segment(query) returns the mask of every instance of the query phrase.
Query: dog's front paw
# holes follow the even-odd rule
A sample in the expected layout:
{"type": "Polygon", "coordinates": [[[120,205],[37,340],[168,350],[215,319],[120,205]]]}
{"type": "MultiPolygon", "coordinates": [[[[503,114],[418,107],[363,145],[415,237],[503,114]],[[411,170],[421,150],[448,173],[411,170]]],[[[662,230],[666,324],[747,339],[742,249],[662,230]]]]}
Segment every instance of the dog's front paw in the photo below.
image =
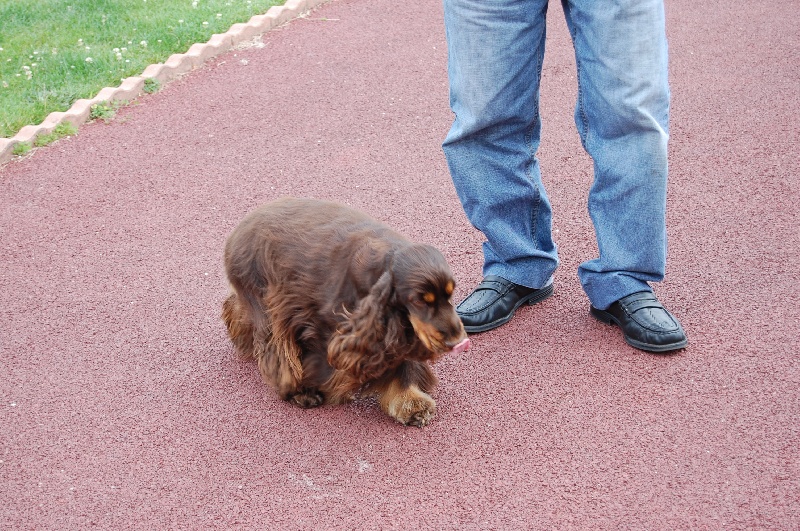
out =
{"type": "Polygon", "coordinates": [[[420,408],[412,414],[404,424],[413,426],[422,427],[427,425],[435,415],[435,403],[432,399],[429,403],[422,404],[420,408]]]}
{"type": "Polygon", "coordinates": [[[321,406],[324,401],[324,396],[318,389],[304,389],[289,398],[295,404],[302,408],[306,409],[321,406]]]}
{"type": "Polygon", "coordinates": [[[435,415],[436,407],[435,401],[431,397],[414,386],[397,393],[389,396],[384,395],[381,404],[385,412],[402,424],[420,427],[426,426],[435,415]]]}

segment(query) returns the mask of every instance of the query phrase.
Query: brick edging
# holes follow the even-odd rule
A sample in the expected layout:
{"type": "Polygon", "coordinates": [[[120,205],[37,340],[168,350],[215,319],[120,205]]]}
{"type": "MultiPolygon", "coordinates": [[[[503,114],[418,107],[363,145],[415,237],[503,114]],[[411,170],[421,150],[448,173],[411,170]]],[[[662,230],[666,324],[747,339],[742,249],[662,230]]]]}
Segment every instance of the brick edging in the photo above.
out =
{"type": "Polygon", "coordinates": [[[287,0],[283,6],[273,6],[264,15],[255,15],[246,23],[234,23],[226,33],[212,35],[208,42],[193,44],[185,54],[173,54],[163,63],[149,65],[140,76],[126,78],[118,87],[105,87],[94,98],[77,100],[67,112],[51,112],[40,125],[29,125],[22,128],[12,138],[0,138],[0,166],[12,159],[15,146],[22,143],[33,143],[38,136],[51,133],[58,125],[67,122],[77,127],[89,120],[92,106],[101,103],[113,101],[131,101],[142,94],[146,79],[154,79],[163,84],[197,68],[207,61],[263,34],[330,0],[287,0]]]}

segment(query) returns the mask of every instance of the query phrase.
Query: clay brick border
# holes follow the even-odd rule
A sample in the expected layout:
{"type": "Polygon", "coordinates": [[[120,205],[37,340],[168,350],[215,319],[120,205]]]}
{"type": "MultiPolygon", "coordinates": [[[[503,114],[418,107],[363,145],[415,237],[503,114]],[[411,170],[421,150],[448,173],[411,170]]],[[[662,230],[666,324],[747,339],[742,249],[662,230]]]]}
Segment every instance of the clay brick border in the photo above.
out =
{"type": "Polygon", "coordinates": [[[68,111],[50,113],[41,124],[24,126],[13,138],[0,138],[0,165],[13,159],[13,150],[17,144],[28,143],[32,145],[38,136],[51,133],[61,123],[68,122],[77,127],[89,119],[92,105],[114,101],[132,101],[142,93],[146,79],[154,79],[163,84],[199,67],[205,62],[296,18],[330,0],[287,0],[284,5],[271,7],[266,14],[253,16],[247,23],[234,23],[226,33],[213,35],[208,42],[193,44],[185,54],[173,54],[163,63],[149,65],[140,76],[127,78],[116,88],[110,87],[102,88],[94,98],[77,100],[68,111]]]}

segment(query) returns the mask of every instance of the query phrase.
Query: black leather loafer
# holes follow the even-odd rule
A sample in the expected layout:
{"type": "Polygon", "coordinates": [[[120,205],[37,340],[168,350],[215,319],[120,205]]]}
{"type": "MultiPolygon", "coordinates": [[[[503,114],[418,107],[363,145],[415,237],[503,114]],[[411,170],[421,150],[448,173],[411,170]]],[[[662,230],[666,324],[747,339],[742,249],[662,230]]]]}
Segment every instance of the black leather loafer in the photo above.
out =
{"type": "Polygon", "coordinates": [[[652,292],[646,291],[629,295],[615,302],[606,310],[600,310],[592,306],[590,310],[591,315],[603,322],[609,324],[615,324],[621,328],[626,342],[630,345],[641,350],[652,352],[665,352],[686,347],[687,343],[687,337],[678,320],[667,311],[652,292]]]}
{"type": "Polygon", "coordinates": [[[457,313],[460,317],[465,329],[469,333],[484,332],[500,326],[510,320],[521,305],[537,303],[551,296],[554,288],[552,283],[540,289],[535,289],[517,285],[501,277],[489,274],[456,308],[457,313]]]}

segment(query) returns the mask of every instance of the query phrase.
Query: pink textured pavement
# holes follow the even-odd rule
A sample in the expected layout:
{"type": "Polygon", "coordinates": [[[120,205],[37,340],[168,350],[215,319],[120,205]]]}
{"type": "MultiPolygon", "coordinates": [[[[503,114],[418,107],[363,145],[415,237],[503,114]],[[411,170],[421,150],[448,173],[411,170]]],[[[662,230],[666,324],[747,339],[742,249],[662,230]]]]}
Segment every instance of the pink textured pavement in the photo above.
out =
{"type": "Polygon", "coordinates": [[[122,110],[113,124],[89,123],[77,135],[0,168],[0,529],[797,529],[800,525],[800,308],[800,196],[797,2],[667,2],[673,87],[668,278],[655,289],[688,329],[690,348],[671,356],[644,354],[626,346],[617,330],[594,321],[576,278],[575,267],[596,252],[585,203],[592,172],[571,121],[576,87],[571,46],[557,2],[550,9],[548,51],[543,74],[544,141],[539,154],[555,210],[554,228],[562,259],[553,298],[524,310],[505,328],[472,337],[472,349],[439,362],[438,417],[424,430],[394,424],[372,401],[306,411],[284,404],[260,380],[254,365],[236,360],[218,315],[226,291],[221,258],[224,239],[240,218],[259,203],[286,194],[336,199],[364,209],[415,239],[439,246],[453,266],[461,299],[480,277],[480,235],[467,224],[450,182],[440,144],[451,122],[446,81],[446,52],[440,2],[399,3],[382,0],[333,0],[308,16],[264,35],[265,46],[216,56],[203,68],[122,110]]]}

